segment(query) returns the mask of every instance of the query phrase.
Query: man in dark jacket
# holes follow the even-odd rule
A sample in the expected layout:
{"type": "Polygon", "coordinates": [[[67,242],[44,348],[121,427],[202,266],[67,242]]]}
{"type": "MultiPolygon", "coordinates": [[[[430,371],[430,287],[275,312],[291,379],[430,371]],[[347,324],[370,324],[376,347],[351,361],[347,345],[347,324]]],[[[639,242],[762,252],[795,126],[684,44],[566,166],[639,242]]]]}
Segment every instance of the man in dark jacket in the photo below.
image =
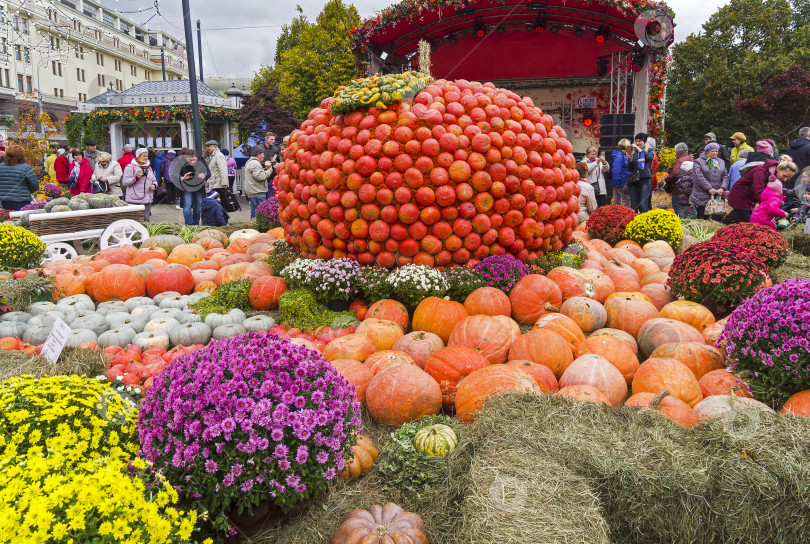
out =
{"type": "Polygon", "coordinates": [[[704,139],[704,144],[696,149],[695,153],[693,155],[694,159],[698,159],[703,152],[705,148],[705,146],[712,142],[717,143],[721,146],[718,155],[718,157],[724,161],[728,166],[730,163],[730,153],[727,147],[718,143],[715,133],[711,132],[705,134],[704,139]]]}
{"type": "Polygon", "coordinates": [[[220,194],[217,191],[211,190],[202,201],[202,224],[210,226],[226,226],[228,223],[228,217],[219,201],[220,194]]]}
{"type": "Polygon", "coordinates": [[[810,127],[804,127],[799,130],[799,137],[792,141],[787,151],[787,153],[792,159],[798,168],[798,173],[785,184],[784,188],[793,188],[798,182],[804,168],[810,165],[810,127]]]}
{"type": "Polygon", "coordinates": [[[165,154],[161,162],[160,169],[160,177],[166,185],[167,193],[167,203],[171,205],[176,205],[179,193],[176,189],[170,177],[170,166],[177,156],[175,151],[170,149],[165,154]]]}
{"type": "MultiPolygon", "coordinates": [[[[119,164],[123,172],[128,165],[134,160],[133,146],[129,144],[125,144],[122,149],[123,153],[122,157],[118,159],[119,164]]],[[[126,196],[126,188],[122,183],[121,187],[123,195],[122,199],[125,200],[126,196]]]]}

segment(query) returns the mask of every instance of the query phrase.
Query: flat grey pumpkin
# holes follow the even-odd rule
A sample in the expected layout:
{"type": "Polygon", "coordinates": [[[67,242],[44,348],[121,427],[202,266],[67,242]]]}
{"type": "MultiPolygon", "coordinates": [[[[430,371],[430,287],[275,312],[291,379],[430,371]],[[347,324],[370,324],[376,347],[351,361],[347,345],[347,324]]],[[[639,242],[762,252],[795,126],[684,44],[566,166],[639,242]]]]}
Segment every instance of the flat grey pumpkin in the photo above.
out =
{"type": "Polygon", "coordinates": [[[146,297],[133,297],[124,302],[124,304],[131,313],[135,308],[142,306],[148,306],[155,305],[153,299],[146,297]]]}
{"type": "Polygon", "coordinates": [[[121,313],[114,313],[112,314],[108,314],[105,318],[110,329],[113,329],[125,327],[130,327],[137,333],[142,332],[146,323],[146,321],[141,318],[133,316],[129,314],[121,313]]]}
{"type": "Polygon", "coordinates": [[[168,335],[163,332],[152,332],[146,331],[136,335],[132,340],[132,344],[144,350],[154,347],[162,347],[165,349],[169,349],[170,345],[170,340],[168,335]]]}
{"type": "Polygon", "coordinates": [[[56,309],[56,304],[49,302],[36,302],[27,307],[27,312],[34,316],[46,313],[52,311],[56,309]]]}
{"type": "Polygon", "coordinates": [[[53,326],[43,325],[31,325],[29,323],[23,335],[22,340],[27,343],[37,346],[45,342],[53,326]]]}
{"type": "Polygon", "coordinates": [[[86,342],[97,341],[97,336],[94,331],[87,329],[73,329],[68,335],[65,347],[76,347],[86,342]]]}
{"type": "Polygon", "coordinates": [[[245,319],[243,325],[247,331],[253,332],[260,331],[269,331],[275,324],[275,320],[271,317],[263,315],[258,315],[245,319]]]}
{"type": "Polygon", "coordinates": [[[6,322],[0,322],[0,338],[12,337],[13,338],[21,339],[28,328],[28,323],[22,322],[4,321],[6,322]]]}
{"type": "Polygon", "coordinates": [[[235,324],[242,324],[246,318],[246,317],[243,311],[239,309],[234,309],[225,314],[217,313],[211,313],[206,316],[205,323],[214,330],[222,325],[235,324]]]}
{"type": "Polygon", "coordinates": [[[0,322],[16,322],[27,323],[31,319],[32,315],[29,312],[13,311],[0,315],[0,322]]]}
{"type": "Polygon", "coordinates": [[[163,332],[168,335],[171,331],[173,329],[180,325],[176,319],[172,318],[160,318],[156,319],[153,319],[146,323],[144,327],[144,332],[163,332]]]}
{"type": "Polygon", "coordinates": [[[98,336],[98,343],[100,347],[105,348],[112,346],[116,346],[125,347],[132,342],[137,333],[132,327],[126,326],[110,330],[109,330],[98,336]]]}
{"type": "Polygon", "coordinates": [[[234,337],[246,333],[247,331],[243,325],[237,324],[225,324],[219,326],[214,330],[212,335],[215,340],[219,339],[228,338],[234,337]]]}
{"type": "Polygon", "coordinates": [[[170,331],[170,339],[173,346],[189,346],[195,344],[206,344],[210,341],[212,334],[210,327],[202,322],[181,324],[170,331]]]}

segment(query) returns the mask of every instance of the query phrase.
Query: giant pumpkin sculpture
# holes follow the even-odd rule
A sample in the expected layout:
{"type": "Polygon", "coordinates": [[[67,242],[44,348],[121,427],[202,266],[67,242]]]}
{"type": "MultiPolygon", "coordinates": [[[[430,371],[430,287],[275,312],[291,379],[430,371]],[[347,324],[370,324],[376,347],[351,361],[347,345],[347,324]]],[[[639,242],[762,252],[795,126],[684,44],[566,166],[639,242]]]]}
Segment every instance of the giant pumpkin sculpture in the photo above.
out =
{"type": "Polygon", "coordinates": [[[489,83],[437,80],[407,74],[395,76],[377,76],[353,82],[349,87],[374,92],[355,109],[347,108],[340,98],[327,97],[290,136],[289,145],[275,181],[286,239],[310,258],[354,257],[363,264],[379,264],[387,268],[412,263],[441,266],[463,263],[493,254],[509,253],[522,260],[531,259],[546,250],[558,250],[571,239],[577,220],[579,190],[571,146],[564,131],[528,99],[489,83]],[[404,80],[402,88],[386,98],[378,90],[404,80]]]}

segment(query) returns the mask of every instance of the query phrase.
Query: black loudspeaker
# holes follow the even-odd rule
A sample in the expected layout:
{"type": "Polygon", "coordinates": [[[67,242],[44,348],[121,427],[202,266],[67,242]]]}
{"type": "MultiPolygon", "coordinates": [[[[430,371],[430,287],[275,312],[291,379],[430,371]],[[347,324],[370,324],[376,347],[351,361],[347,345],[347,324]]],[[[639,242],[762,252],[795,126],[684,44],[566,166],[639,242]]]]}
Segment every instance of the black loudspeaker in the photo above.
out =
{"type": "Polygon", "coordinates": [[[601,116],[600,137],[600,147],[615,147],[622,138],[632,139],[634,135],[635,121],[635,114],[604,114],[601,116]]]}

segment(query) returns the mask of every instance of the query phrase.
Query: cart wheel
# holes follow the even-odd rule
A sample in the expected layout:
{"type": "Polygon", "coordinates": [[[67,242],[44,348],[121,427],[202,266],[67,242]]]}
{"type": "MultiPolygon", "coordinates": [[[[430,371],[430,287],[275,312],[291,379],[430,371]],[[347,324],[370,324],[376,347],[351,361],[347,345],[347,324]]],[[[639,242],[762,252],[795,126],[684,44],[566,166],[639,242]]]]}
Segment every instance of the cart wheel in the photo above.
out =
{"type": "Polygon", "coordinates": [[[70,260],[77,257],[78,253],[74,247],[68,244],[60,242],[47,244],[45,257],[43,258],[43,262],[48,262],[64,260],[70,260]]]}
{"type": "Polygon", "coordinates": [[[142,242],[149,238],[148,232],[144,226],[138,222],[130,219],[122,219],[111,223],[102,233],[100,239],[100,248],[104,249],[126,245],[134,245],[142,242]]]}

